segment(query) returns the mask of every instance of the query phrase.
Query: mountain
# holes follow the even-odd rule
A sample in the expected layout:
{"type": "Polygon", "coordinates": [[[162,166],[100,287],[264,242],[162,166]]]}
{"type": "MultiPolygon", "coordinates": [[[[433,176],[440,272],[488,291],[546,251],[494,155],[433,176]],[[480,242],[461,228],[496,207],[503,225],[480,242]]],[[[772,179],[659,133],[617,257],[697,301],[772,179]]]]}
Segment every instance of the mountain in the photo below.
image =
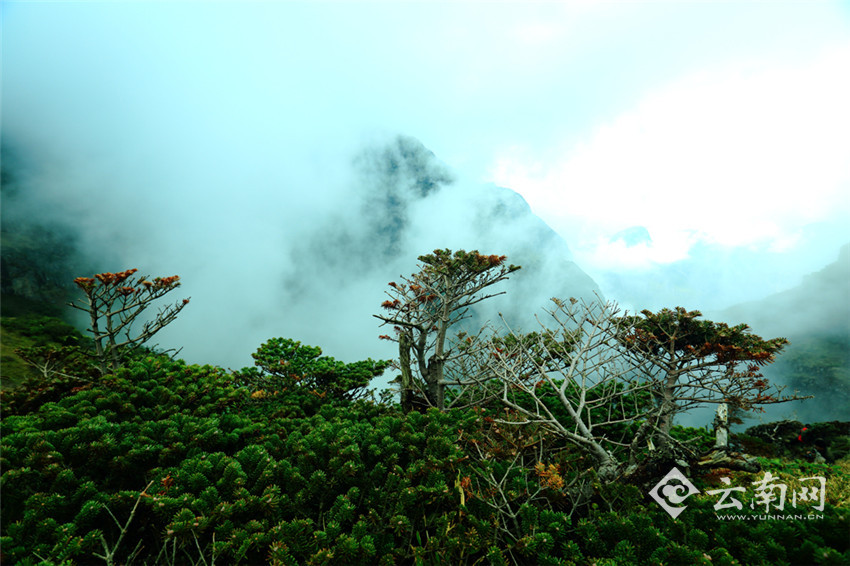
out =
{"type": "Polygon", "coordinates": [[[615,233],[610,239],[611,243],[621,241],[628,247],[632,247],[642,244],[651,244],[652,239],[647,229],[642,226],[633,226],[615,233]]]}
{"type": "Polygon", "coordinates": [[[850,242],[841,247],[837,260],[817,272],[807,275],[799,285],[788,290],[771,295],[761,300],[744,303],[730,307],[722,313],[723,319],[745,321],[757,332],[778,333],[782,335],[796,336],[817,334],[850,335],[850,242]]]}
{"type": "Polygon", "coordinates": [[[509,262],[523,267],[501,290],[507,291],[506,297],[480,304],[479,317],[493,320],[501,312],[511,322],[530,327],[535,324],[533,318],[552,296],[592,298],[600,293],[598,285],[574,262],[568,244],[541,219],[533,214],[527,202],[515,191],[490,184],[469,183],[457,180],[449,167],[419,141],[410,137],[400,136],[364,150],[353,161],[354,179],[350,196],[344,208],[318,224],[311,234],[296,244],[290,255],[295,263],[294,276],[287,279],[286,286],[293,293],[311,293],[321,284],[336,286],[353,279],[370,280],[377,276],[382,287],[398,274],[410,274],[418,256],[439,248],[478,250],[483,253],[507,255],[509,262]]]}
{"type": "Polygon", "coordinates": [[[789,290],[771,295],[761,300],[736,305],[722,312],[720,318],[731,323],[747,322],[756,333],[765,337],[783,336],[790,340],[790,344],[774,364],[766,368],[765,375],[776,383],[786,385],[789,390],[797,389],[803,394],[816,396],[811,400],[777,407],[768,413],[773,416],[792,417],[802,421],[846,420],[850,410],[850,244],[846,244],[840,250],[837,260],[820,270],[805,277],[799,285],[789,290]]]}
{"type": "Polygon", "coordinates": [[[0,166],[0,193],[3,205],[0,212],[0,290],[2,297],[0,304],[4,317],[27,312],[36,312],[41,314],[60,315],[63,306],[70,298],[74,286],[72,280],[91,265],[80,253],[74,230],[70,224],[38,217],[32,208],[24,204],[30,185],[30,173],[34,166],[20,156],[5,140],[0,148],[2,159],[0,166]]]}
{"type": "MultiPolygon", "coordinates": [[[[163,347],[181,348],[187,360],[238,368],[250,362],[250,353],[271,336],[289,337],[321,346],[336,357],[353,359],[367,352],[376,357],[391,357],[395,352],[381,340],[376,318],[388,282],[416,271],[417,257],[437,249],[464,249],[508,256],[508,261],[524,268],[492,290],[506,293],[479,304],[471,323],[497,322],[501,312],[514,327],[536,328],[535,317],[553,296],[593,298],[600,288],[574,261],[567,243],[531,211],[524,199],[511,189],[461,179],[417,139],[400,136],[365,145],[310,177],[255,193],[234,191],[218,199],[202,199],[197,209],[180,209],[179,222],[164,209],[162,216],[127,213],[136,206],[132,191],[117,189],[110,200],[84,200],[75,217],[51,204],[51,196],[62,189],[71,195],[81,187],[58,185],[64,178],[85,177],[84,172],[61,174],[39,162],[27,164],[4,158],[3,210],[2,274],[4,314],[13,315],[32,309],[28,297],[59,305],[75,298],[74,277],[135,267],[152,275],[180,274],[185,295],[193,297],[193,307],[160,334],[163,347]],[[237,214],[245,201],[259,203],[264,215],[237,214]],[[169,234],[167,239],[132,238],[134,234],[169,234]],[[12,313],[6,307],[24,305],[12,313]]],[[[187,195],[203,195],[203,188],[190,184],[184,187],[187,195]]],[[[145,198],[154,202],[159,194],[154,190],[145,198]]],[[[168,201],[187,197],[169,194],[168,201]]]]}

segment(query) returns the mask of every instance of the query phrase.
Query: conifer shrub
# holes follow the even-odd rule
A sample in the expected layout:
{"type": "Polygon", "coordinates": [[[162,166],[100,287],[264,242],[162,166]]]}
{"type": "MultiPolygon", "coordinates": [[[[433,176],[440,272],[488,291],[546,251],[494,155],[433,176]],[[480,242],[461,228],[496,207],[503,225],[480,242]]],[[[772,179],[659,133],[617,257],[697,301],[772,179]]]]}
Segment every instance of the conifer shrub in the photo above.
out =
{"type": "Polygon", "coordinates": [[[314,415],[323,404],[348,402],[367,398],[370,394],[367,387],[372,379],[381,375],[390,366],[390,361],[369,359],[351,363],[345,363],[328,356],[323,356],[321,348],[302,344],[294,340],[283,338],[273,338],[262,344],[252,356],[255,361],[255,367],[244,368],[233,375],[234,383],[247,387],[251,394],[252,401],[262,413],[272,412],[278,416],[289,417],[300,417],[314,415]]]}
{"type": "Polygon", "coordinates": [[[20,317],[3,317],[3,325],[5,329],[15,331],[21,335],[34,339],[36,345],[42,346],[51,344],[68,345],[76,345],[80,340],[81,336],[77,330],[72,326],[58,318],[49,316],[28,314],[20,317]]]}
{"type": "Polygon", "coordinates": [[[128,541],[114,552],[115,559],[142,561],[171,556],[213,555],[228,563],[261,563],[275,556],[295,562],[374,564],[378,555],[387,563],[402,563],[413,555],[447,557],[475,554],[463,536],[465,520],[458,511],[458,491],[452,486],[465,457],[456,442],[458,418],[437,412],[402,416],[367,400],[338,406],[327,402],[311,417],[287,418],[257,411],[245,414],[241,409],[252,406],[249,391],[235,384],[226,372],[209,366],[191,366],[159,355],[132,360],[97,384],[24,415],[7,416],[3,421],[3,553],[12,563],[37,555],[49,561],[91,562],[104,544],[128,541]]]}
{"type": "MultiPolygon", "coordinates": [[[[402,413],[397,406],[335,395],[320,398],[298,384],[281,394],[260,397],[236,375],[215,367],[194,365],[140,350],[101,380],[18,414],[4,413],[2,423],[0,537],[4,564],[98,564],[108,552],[114,563],[135,564],[265,564],[627,564],[846,564],[850,521],[846,507],[828,505],[820,521],[719,521],[711,499],[690,497],[687,510],[674,520],[637,488],[622,484],[599,485],[581,453],[561,446],[531,427],[517,428],[496,421],[510,418],[491,409],[402,413]],[[586,482],[589,498],[577,506],[568,488],[573,481],[586,482]],[[305,411],[297,405],[307,398],[318,400],[305,411]],[[491,474],[498,482],[494,485],[483,480],[491,474]]],[[[839,474],[843,467],[768,461],[770,468],[790,475],[839,474]]],[[[682,440],[706,438],[698,429],[682,431],[682,440]]],[[[708,479],[693,478],[703,488],[708,479]]]]}

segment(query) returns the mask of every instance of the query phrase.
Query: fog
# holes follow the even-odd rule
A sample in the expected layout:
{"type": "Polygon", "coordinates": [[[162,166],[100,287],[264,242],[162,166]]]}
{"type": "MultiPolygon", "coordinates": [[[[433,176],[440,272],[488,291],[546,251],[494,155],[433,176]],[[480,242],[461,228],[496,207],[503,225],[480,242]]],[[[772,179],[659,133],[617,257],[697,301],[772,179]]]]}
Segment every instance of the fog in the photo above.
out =
{"type": "Polygon", "coordinates": [[[2,7],[2,135],[5,167],[18,166],[17,192],[3,195],[12,217],[68,228],[94,268],[112,271],[135,267],[145,274],[182,276],[176,298],[193,298],[178,320],[157,337],[161,347],[182,348],[181,358],[237,369],[251,363],[250,354],[266,339],[280,335],[323,347],[325,353],[345,360],[393,357],[392,345],[380,341],[377,314],[387,282],[414,271],[417,256],[446,246],[507,255],[525,268],[502,287],[485,314],[511,313],[524,322],[552,296],[603,294],[634,310],[680,305],[712,314],[792,288],[834,260],[850,236],[850,140],[847,69],[850,62],[850,22],[846,4],[741,4],[473,3],[79,2],[49,3],[5,2],[2,7]]]}

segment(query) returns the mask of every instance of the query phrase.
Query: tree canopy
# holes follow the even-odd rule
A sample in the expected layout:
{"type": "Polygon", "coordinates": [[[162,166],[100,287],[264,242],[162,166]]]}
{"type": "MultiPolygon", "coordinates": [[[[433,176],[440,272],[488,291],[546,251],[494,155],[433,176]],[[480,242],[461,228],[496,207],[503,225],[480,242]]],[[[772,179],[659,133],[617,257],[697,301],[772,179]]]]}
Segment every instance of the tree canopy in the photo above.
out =
{"type": "Polygon", "coordinates": [[[363,397],[370,382],[374,378],[381,375],[390,364],[390,361],[377,361],[369,359],[352,363],[345,363],[328,356],[323,356],[321,347],[302,345],[300,341],[284,338],[273,338],[262,344],[253,355],[256,368],[247,368],[242,370],[240,379],[252,385],[256,391],[261,391],[265,394],[283,393],[297,389],[323,399],[342,401],[350,401],[363,397]]]}
{"type": "Polygon", "coordinates": [[[753,333],[747,324],[731,326],[725,323],[699,319],[703,313],[677,307],[673,309],[664,308],[657,312],[642,310],[641,315],[624,317],[623,331],[619,335],[620,341],[627,346],[631,354],[648,363],[645,377],[652,382],[658,405],[658,442],[665,444],[676,413],[707,403],[727,403],[734,409],[745,410],[759,409],[762,405],[785,402],[801,398],[797,396],[782,396],[782,389],[772,386],[759,370],[773,361],[789,342],[783,337],[765,339],[753,333]]]}
{"type": "Polygon", "coordinates": [[[403,277],[401,283],[389,282],[388,298],[381,306],[388,314],[373,315],[394,329],[394,335],[384,334],[381,338],[399,342],[399,367],[401,374],[402,404],[405,410],[412,409],[415,392],[429,405],[441,409],[445,408],[445,390],[449,383],[444,379],[445,365],[451,361],[454,352],[447,342],[449,328],[467,317],[470,306],[503,293],[489,293],[485,290],[506,278],[521,267],[506,263],[506,256],[482,254],[475,250],[469,252],[462,250],[437,249],[431,254],[419,256],[420,270],[408,277],[403,277]]]}

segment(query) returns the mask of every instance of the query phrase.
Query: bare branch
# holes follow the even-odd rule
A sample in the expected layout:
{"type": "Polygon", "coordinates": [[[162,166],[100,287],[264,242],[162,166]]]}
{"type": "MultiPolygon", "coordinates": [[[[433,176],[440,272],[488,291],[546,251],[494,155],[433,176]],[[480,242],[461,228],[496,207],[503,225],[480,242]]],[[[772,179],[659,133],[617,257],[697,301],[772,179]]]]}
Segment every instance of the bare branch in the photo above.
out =
{"type": "MultiPolygon", "coordinates": [[[[154,482],[152,480],[139,494],[128,518],[123,525],[121,523],[108,507],[104,505],[104,507],[120,530],[120,534],[115,544],[110,547],[106,540],[105,536],[101,534],[101,543],[104,550],[104,554],[92,553],[96,556],[104,560],[108,566],[112,566],[115,562],[115,556],[124,538],[135,515],[142,498],[147,496],[147,491],[154,482]]],[[[138,544],[131,555],[136,553],[139,547],[138,544]]]]}
{"type": "Polygon", "coordinates": [[[144,321],[140,333],[132,334],[132,326],[152,302],[180,286],[179,277],[174,276],[150,280],[146,277],[134,277],[136,269],[115,273],[101,273],[89,278],[81,276],[74,281],[86,296],[78,303],[69,303],[70,307],[88,312],[90,319],[89,331],[93,335],[95,347],[94,356],[99,360],[99,369],[102,375],[121,366],[121,356],[119,352],[139,348],[147,342],[160,330],[172,322],[189,302],[188,298],[166,307],[161,308],[152,320],[144,321]]]}
{"type": "Polygon", "coordinates": [[[488,360],[489,367],[501,383],[501,402],[523,418],[517,421],[497,421],[507,425],[522,426],[534,424],[578,447],[593,459],[602,481],[612,481],[620,472],[621,464],[615,453],[629,446],[630,425],[651,415],[653,407],[649,401],[650,383],[639,380],[640,371],[617,338],[621,332],[618,307],[614,303],[598,301],[589,303],[572,299],[567,302],[554,299],[555,308],[549,311],[545,324],[538,319],[542,330],[524,335],[509,328],[507,338],[494,345],[488,360]]]}

